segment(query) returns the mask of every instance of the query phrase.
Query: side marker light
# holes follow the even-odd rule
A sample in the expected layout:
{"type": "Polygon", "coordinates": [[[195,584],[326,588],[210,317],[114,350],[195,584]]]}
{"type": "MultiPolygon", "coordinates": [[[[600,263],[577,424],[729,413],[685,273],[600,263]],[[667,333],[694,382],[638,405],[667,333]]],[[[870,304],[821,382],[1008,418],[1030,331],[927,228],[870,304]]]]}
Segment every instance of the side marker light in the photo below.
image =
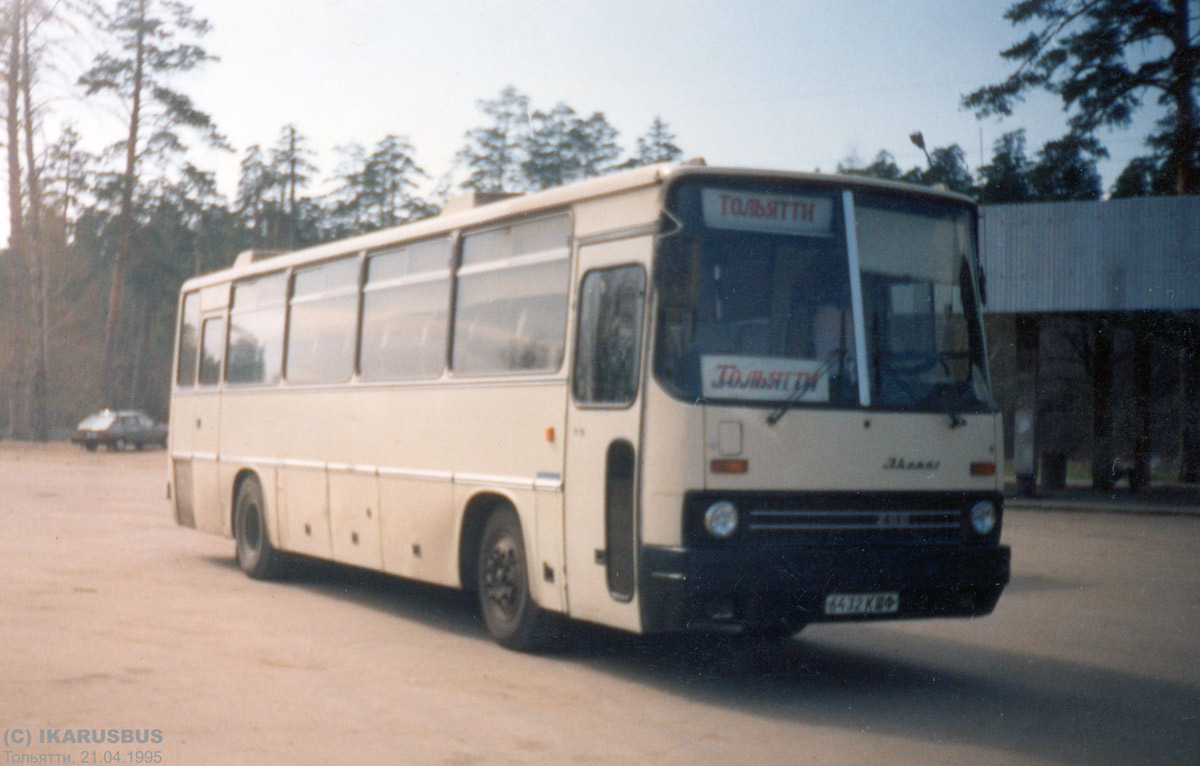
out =
{"type": "Polygon", "coordinates": [[[746,474],[748,471],[748,461],[744,459],[713,459],[710,464],[710,469],[712,473],[723,474],[746,474]]]}

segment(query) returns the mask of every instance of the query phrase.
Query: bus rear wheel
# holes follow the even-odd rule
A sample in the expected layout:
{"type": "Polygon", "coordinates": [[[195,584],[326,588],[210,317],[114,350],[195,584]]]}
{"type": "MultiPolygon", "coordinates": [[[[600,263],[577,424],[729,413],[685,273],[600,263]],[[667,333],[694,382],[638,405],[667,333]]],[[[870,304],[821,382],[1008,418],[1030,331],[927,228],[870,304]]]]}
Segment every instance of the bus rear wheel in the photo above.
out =
{"type": "Polygon", "coordinates": [[[491,512],[485,524],[481,540],[477,565],[477,588],[482,614],[489,633],[501,646],[520,651],[530,651],[543,648],[551,641],[552,617],[536,605],[530,593],[527,560],[519,518],[511,507],[503,506],[491,512]]]}
{"type": "Polygon", "coordinates": [[[236,557],[240,568],[252,578],[265,580],[277,578],[283,570],[283,554],[271,546],[266,529],[262,491],[258,481],[252,478],[243,481],[236,496],[234,516],[234,535],[236,543],[236,557]]]}

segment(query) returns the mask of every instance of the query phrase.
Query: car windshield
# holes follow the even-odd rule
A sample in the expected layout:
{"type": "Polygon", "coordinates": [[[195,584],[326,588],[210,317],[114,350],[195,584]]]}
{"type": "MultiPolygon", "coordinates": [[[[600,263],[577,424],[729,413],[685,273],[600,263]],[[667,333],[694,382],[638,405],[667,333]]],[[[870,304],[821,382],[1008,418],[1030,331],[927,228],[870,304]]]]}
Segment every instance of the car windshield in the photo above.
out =
{"type": "Polygon", "coordinates": [[[848,243],[843,190],[825,186],[683,179],[671,189],[668,206],[683,228],[660,241],[655,280],[658,300],[654,370],[659,381],[676,396],[693,401],[853,407],[866,403],[874,407],[958,412],[990,406],[974,282],[973,212],[953,203],[916,201],[893,194],[855,194],[853,203],[855,242],[848,243]],[[851,275],[851,243],[857,246],[859,275],[851,275]],[[857,288],[861,297],[860,317],[856,320],[853,294],[857,288]]]}
{"type": "Polygon", "coordinates": [[[116,418],[116,414],[111,412],[103,412],[94,414],[86,418],[79,424],[78,428],[84,430],[102,430],[107,428],[112,425],[116,418]]]}

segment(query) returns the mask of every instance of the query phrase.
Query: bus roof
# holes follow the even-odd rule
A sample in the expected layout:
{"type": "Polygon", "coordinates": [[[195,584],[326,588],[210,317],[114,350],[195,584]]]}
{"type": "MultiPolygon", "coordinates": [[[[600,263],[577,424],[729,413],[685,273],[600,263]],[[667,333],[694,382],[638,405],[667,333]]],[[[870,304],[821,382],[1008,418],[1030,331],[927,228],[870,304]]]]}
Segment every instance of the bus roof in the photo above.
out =
{"type": "Polygon", "coordinates": [[[843,187],[877,188],[975,206],[971,198],[949,191],[901,182],[855,176],[730,167],[709,167],[701,160],[679,163],[665,163],[645,166],[525,195],[475,195],[474,199],[453,198],[439,216],[280,254],[244,251],[230,267],[192,278],[183,283],[185,291],[259,274],[269,273],[323,259],[382,249],[398,243],[426,238],[495,221],[517,218],[591,199],[599,198],[657,185],[664,187],[683,176],[728,177],[732,176],[801,181],[843,187]]]}

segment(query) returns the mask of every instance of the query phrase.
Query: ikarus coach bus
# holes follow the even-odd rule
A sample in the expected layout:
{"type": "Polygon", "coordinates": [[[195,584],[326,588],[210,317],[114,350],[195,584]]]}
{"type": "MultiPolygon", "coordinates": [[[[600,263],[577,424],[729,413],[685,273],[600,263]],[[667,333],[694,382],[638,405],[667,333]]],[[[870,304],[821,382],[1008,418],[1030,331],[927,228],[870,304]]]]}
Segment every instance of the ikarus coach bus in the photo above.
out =
{"type": "Polygon", "coordinates": [[[866,179],[682,165],[652,166],[485,205],[480,197],[458,198],[436,218],[269,258],[246,252],[227,270],[191,279],[181,289],[167,489],[179,524],[234,538],[239,565],[253,578],[274,577],[291,554],[315,557],[476,592],[489,632],[506,647],[535,647],[562,616],[637,632],[720,631],[783,636],[815,622],[978,616],[992,611],[1009,576],[1009,549],[1001,544],[1001,418],[993,400],[982,324],[976,210],[970,199],[942,191],[866,179]]]}

